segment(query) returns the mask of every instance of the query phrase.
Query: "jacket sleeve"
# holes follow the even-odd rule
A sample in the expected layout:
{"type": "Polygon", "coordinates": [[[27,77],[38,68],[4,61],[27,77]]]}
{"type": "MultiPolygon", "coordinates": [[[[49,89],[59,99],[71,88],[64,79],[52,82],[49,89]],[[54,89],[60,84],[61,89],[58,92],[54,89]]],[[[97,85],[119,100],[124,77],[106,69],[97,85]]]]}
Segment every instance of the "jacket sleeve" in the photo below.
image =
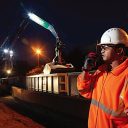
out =
{"type": "Polygon", "coordinates": [[[119,126],[121,128],[128,128],[128,77],[125,81],[125,83],[121,92],[120,97],[122,98],[124,106],[123,104],[123,108],[124,107],[122,110],[124,111],[121,113],[124,113],[124,116],[117,118],[115,116],[115,120],[113,117],[113,123],[117,125],[115,126],[119,126]]]}
{"type": "Polygon", "coordinates": [[[125,108],[124,107],[124,111],[127,117],[126,118],[126,123],[123,128],[128,128],[128,77],[125,85],[124,88],[123,92],[124,90],[124,96],[123,96],[125,108]]]}
{"type": "Polygon", "coordinates": [[[82,73],[78,76],[77,81],[77,87],[80,94],[81,95],[86,98],[91,99],[92,93],[92,84],[95,84],[92,82],[95,82],[91,79],[93,79],[93,75],[91,74],[88,73],[90,72],[85,72],[85,77],[84,75],[85,79],[84,81],[82,78],[82,73]]]}
{"type": "Polygon", "coordinates": [[[124,111],[128,117],[128,76],[125,81],[125,83],[120,95],[123,100],[124,104],[124,111]]]}

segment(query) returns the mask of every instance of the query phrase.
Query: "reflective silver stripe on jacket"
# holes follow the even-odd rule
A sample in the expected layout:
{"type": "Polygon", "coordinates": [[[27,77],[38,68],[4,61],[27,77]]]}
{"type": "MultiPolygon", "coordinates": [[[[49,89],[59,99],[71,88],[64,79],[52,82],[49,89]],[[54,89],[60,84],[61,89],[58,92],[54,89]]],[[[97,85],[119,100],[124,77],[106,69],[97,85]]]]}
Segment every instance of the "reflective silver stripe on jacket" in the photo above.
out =
{"type": "Polygon", "coordinates": [[[103,104],[99,102],[98,104],[98,100],[97,102],[94,98],[93,100],[92,98],[91,103],[92,104],[103,110],[104,112],[110,115],[117,117],[127,117],[126,113],[123,112],[123,113],[115,111],[107,107],[103,104]]]}

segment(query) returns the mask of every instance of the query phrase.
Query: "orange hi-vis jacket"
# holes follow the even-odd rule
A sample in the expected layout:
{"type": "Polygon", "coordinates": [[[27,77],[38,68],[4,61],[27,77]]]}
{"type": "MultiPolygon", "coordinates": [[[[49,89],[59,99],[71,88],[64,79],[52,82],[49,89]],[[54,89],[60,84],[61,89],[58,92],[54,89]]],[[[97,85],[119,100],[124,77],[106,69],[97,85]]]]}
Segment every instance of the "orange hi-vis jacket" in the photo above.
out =
{"type": "Polygon", "coordinates": [[[91,99],[91,103],[89,112],[88,127],[89,128],[128,128],[128,59],[126,59],[123,63],[116,67],[115,69],[110,72],[106,72],[105,70],[106,66],[104,65],[100,66],[98,70],[93,74],[89,74],[88,72],[85,72],[85,79],[84,82],[81,78],[81,74],[78,76],[77,85],[79,92],[83,97],[91,99]]]}

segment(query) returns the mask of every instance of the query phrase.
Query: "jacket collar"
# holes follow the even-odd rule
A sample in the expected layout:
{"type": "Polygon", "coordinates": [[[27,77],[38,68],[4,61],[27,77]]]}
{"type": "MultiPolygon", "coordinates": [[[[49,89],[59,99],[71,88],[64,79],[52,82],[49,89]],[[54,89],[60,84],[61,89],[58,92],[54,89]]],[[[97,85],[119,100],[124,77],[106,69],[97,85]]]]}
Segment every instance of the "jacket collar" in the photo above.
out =
{"type": "MultiPolygon", "coordinates": [[[[124,62],[119,65],[114,69],[111,71],[112,74],[116,76],[117,76],[125,70],[128,66],[128,60],[127,58],[124,62]]],[[[98,69],[96,74],[102,72],[106,72],[107,70],[107,66],[108,65],[104,64],[102,65],[98,68],[98,69]]]]}
{"type": "Polygon", "coordinates": [[[114,69],[111,71],[111,73],[117,76],[125,70],[128,66],[128,60],[127,58],[124,62],[119,65],[114,69]]]}

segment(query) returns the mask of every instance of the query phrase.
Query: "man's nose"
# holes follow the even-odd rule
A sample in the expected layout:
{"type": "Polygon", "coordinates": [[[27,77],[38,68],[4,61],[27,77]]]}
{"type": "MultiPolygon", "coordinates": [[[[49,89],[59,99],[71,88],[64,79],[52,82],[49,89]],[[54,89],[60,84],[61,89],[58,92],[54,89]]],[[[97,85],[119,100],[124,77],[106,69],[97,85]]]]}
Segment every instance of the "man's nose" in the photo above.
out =
{"type": "Polygon", "coordinates": [[[102,48],[101,51],[101,53],[104,53],[105,49],[102,48]]]}

